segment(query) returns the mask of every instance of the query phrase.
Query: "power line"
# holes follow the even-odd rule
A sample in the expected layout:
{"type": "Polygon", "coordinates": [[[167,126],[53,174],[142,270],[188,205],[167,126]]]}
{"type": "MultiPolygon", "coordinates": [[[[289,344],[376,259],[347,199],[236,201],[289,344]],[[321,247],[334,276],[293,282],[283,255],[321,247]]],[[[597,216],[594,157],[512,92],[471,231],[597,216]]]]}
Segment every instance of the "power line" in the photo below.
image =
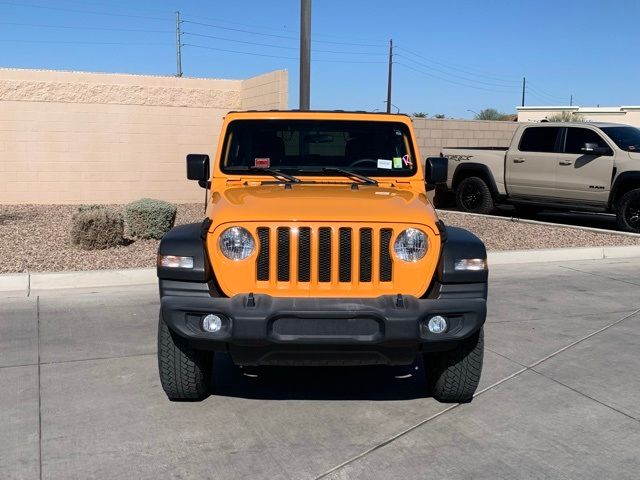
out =
{"type": "Polygon", "coordinates": [[[404,67],[426,76],[444,81],[445,82],[469,88],[499,93],[506,93],[513,94],[515,91],[499,90],[486,88],[467,84],[460,82],[455,81],[447,78],[438,76],[412,67],[406,64],[400,62],[396,62],[396,64],[404,67]]]}
{"type": "Polygon", "coordinates": [[[290,57],[277,55],[263,54],[254,52],[250,52],[231,50],[218,48],[186,43],[181,44],[186,47],[192,47],[209,50],[230,53],[247,55],[264,57],[286,59],[293,60],[297,60],[299,57],[290,57]]]}
{"type": "MultiPolygon", "coordinates": [[[[279,27],[252,24],[237,22],[226,19],[197,16],[198,21],[206,21],[213,22],[217,24],[226,24],[237,25],[270,32],[279,27]]],[[[336,35],[330,35],[318,33],[314,33],[314,37],[320,37],[344,40],[363,42],[367,42],[376,46],[384,47],[386,44],[383,42],[378,42],[375,40],[355,37],[351,37],[336,35]]],[[[187,17],[195,18],[195,16],[187,15],[187,17]]]]}
{"type": "Polygon", "coordinates": [[[566,100],[566,97],[551,94],[537,87],[533,87],[529,81],[529,89],[530,89],[540,94],[540,95],[559,100],[566,100]]]}
{"type": "MultiPolygon", "coordinates": [[[[187,32],[182,32],[183,35],[187,35],[218,40],[245,44],[273,48],[292,50],[298,51],[298,48],[294,47],[249,41],[233,39],[232,38],[187,32]]],[[[314,52],[321,53],[343,54],[360,55],[385,55],[384,53],[362,52],[339,51],[333,50],[313,49],[314,52]]]]}
{"type": "MultiPolygon", "coordinates": [[[[277,55],[265,54],[254,52],[240,51],[236,50],[224,49],[219,48],[193,44],[188,43],[184,43],[183,46],[187,47],[192,47],[209,50],[230,53],[254,56],[283,59],[292,60],[298,60],[298,57],[294,57],[277,55]]],[[[312,62],[330,63],[371,64],[384,64],[387,62],[381,61],[369,61],[347,60],[317,59],[312,59],[312,62]]]]}
{"type": "Polygon", "coordinates": [[[21,23],[7,22],[0,22],[0,25],[15,26],[27,27],[60,29],[79,30],[111,31],[141,33],[172,33],[172,30],[156,30],[134,29],[102,27],[80,26],[61,25],[41,24],[21,23]]]}
{"type": "Polygon", "coordinates": [[[290,36],[275,34],[264,33],[230,27],[225,27],[223,26],[204,23],[191,21],[187,20],[183,20],[183,23],[197,25],[212,28],[214,28],[231,31],[256,35],[267,36],[267,37],[289,39],[294,40],[298,40],[298,37],[290,36]]]}
{"type": "Polygon", "coordinates": [[[428,69],[437,71],[446,75],[466,81],[480,84],[494,87],[507,88],[516,88],[515,86],[492,83],[465,77],[445,71],[441,69],[435,68],[407,57],[406,55],[396,54],[396,57],[400,57],[412,62],[418,65],[428,69]]]}
{"type": "Polygon", "coordinates": [[[260,46],[272,48],[277,48],[291,50],[298,50],[298,48],[294,47],[278,45],[247,41],[209,35],[189,32],[183,32],[183,35],[195,36],[198,37],[207,38],[244,44],[260,46]]]}
{"type": "Polygon", "coordinates": [[[118,17],[142,19],[161,21],[172,21],[168,18],[156,17],[140,15],[113,13],[104,12],[88,10],[67,8],[63,7],[55,7],[43,5],[16,3],[17,2],[0,1],[0,4],[4,5],[28,8],[45,9],[47,10],[62,11],[74,13],[79,13],[95,15],[118,17]]]}
{"type": "MultiPolygon", "coordinates": [[[[250,30],[231,27],[187,20],[183,20],[183,23],[201,26],[203,27],[219,29],[253,35],[264,36],[274,38],[278,38],[290,40],[298,40],[300,39],[296,36],[259,32],[254,30],[250,30]]],[[[354,46],[373,47],[379,47],[380,45],[350,42],[342,42],[323,40],[313,40],[314,43],[319,43],[354,46]]]]}
{"type": "Polygon", "coordinates": [[[102,45],[120,45],[143,46],[160,46],[173,45],[173,43],[165,42],[106,42],[84,41],[68,41],[46,40],[13,39],[0,39],[0,42],[9,43],[22,43],[45,44],[71,44],[102,45]]]}
{"type": "Polygon", "coordinates": [[[416,53],[412,51],[401,46],[395,47],[430,63],[436,64],[452,70],[456,70],[473,76],[480,76],[488,79],[502,82],[507,83],[519,84],[521,80],[509,79],[503,77],[499,77],[491,75],[488,75],[465,69],[459,67],[454,64],[444,62],[433,59],[416,53]]]}

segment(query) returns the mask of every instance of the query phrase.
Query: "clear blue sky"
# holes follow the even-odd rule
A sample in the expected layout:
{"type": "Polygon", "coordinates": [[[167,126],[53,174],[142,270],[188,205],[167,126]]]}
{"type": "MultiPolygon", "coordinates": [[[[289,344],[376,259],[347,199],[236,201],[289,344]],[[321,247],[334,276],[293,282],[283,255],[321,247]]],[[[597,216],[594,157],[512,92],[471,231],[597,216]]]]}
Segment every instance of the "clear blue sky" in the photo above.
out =
{"type": "MultiPolygon", "coordinates": [[[[520,101],[521,77],[526,76],[530,86],[527,96],[527,105],[567,105],[572,94],[577,105],[640,105],[640,65],[638,61],[640,4],[637,0],[602,1],[598,0],[453,0],[442,2],[418,0],[375,1],[369,0],[312,0],[312,74],[311,107],[318,109],[385,109],[388,41],[391,37],[397,46],[394,69],[393,102],[403,112],[445,113],[448,117],[469,118],[474,114],[467,111],[493,107],[505,112],[513,112],[520,101]]],[[[186,77],[244,78],[275,69],[289,69],[291,108],[298,108],[298,60],[299,0],[246,1],[179,0],[0,0],[0,67],[32,68],[175,75],[175,10],[180,10],[183,17],[183,70],[186,77]],[[239,54],[221,50],[264,55],[239,54]]]]}

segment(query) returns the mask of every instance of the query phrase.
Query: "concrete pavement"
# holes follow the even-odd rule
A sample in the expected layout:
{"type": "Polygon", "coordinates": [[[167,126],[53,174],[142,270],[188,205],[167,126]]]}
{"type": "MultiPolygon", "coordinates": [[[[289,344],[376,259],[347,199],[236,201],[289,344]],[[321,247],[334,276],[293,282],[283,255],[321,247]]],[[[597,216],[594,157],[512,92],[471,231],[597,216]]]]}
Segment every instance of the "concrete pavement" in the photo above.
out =
{"type": "Polygon", "coordinates": [[[0,477],[5,478],[47,479],[122,478],[382,479],[397,478],[527,478],[636,479],[640,470],[640,354],[640,259],[608,259],[604,260],[525,265],[508,265],[492,267],[484,370],[479,394],[470,405],[442,405],[425,396],[421,365],[403,368],[236,368],[225,355],[216,356],[214,396],[200,403],[169,403],[163,395],[157,374],[155,347],[158,300],[155,286],[132,286],[87,294],[79,290],[47,291],[35,296],[0,299],[0,477]]]}

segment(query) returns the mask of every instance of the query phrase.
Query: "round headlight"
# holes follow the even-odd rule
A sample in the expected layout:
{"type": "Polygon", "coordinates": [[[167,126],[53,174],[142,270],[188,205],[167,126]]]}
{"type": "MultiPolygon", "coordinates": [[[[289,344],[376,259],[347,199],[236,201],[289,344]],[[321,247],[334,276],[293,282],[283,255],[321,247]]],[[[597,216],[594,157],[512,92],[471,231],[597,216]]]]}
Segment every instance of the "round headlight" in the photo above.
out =
{"type": "Polygon", "coordinates": [[[241,227],[232,227],[225,230],[219,238],[219,247],[224,256],[232,260],[241,260],[245,259],[253,253],[255,246],[255,242],[249,231],[241,227]]]}
{"type": "Polygon", "coordinates": [[[399,259],[409,262],[416,262],[424,257],[428,248],[428,238],[422,231],[412,228],[408,228],[400,233],[397,238],[394,245],[394,252],[399,259]]]}

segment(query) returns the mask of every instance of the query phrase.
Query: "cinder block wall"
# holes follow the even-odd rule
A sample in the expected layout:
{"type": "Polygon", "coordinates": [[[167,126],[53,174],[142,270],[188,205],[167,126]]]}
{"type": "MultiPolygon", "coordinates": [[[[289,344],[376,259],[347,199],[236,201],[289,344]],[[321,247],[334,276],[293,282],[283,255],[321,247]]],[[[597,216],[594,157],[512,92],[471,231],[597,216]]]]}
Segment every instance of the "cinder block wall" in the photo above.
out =
{"type": "Polygon", "coordinates": [[[498,146],[505,147],[509,145],[515,131],[518,126],[517,122],[504,121],[460,120],[413,118],[414,127],[422,157],[439,155],[443,147],[469,147],[498,146]]]}
{"type": "Polygon", "coordinates": [[[229,110],[287,108],[287,71],[277,71],[246,80],[225,80],[26,70],[0,69],[0,203],[122,203],[143,197],[152,197],[177,202],[198,202],[202,200],[202,190],[185,179],[185,155],[192,152],[214,154],[223,117],[229,110]]]}

